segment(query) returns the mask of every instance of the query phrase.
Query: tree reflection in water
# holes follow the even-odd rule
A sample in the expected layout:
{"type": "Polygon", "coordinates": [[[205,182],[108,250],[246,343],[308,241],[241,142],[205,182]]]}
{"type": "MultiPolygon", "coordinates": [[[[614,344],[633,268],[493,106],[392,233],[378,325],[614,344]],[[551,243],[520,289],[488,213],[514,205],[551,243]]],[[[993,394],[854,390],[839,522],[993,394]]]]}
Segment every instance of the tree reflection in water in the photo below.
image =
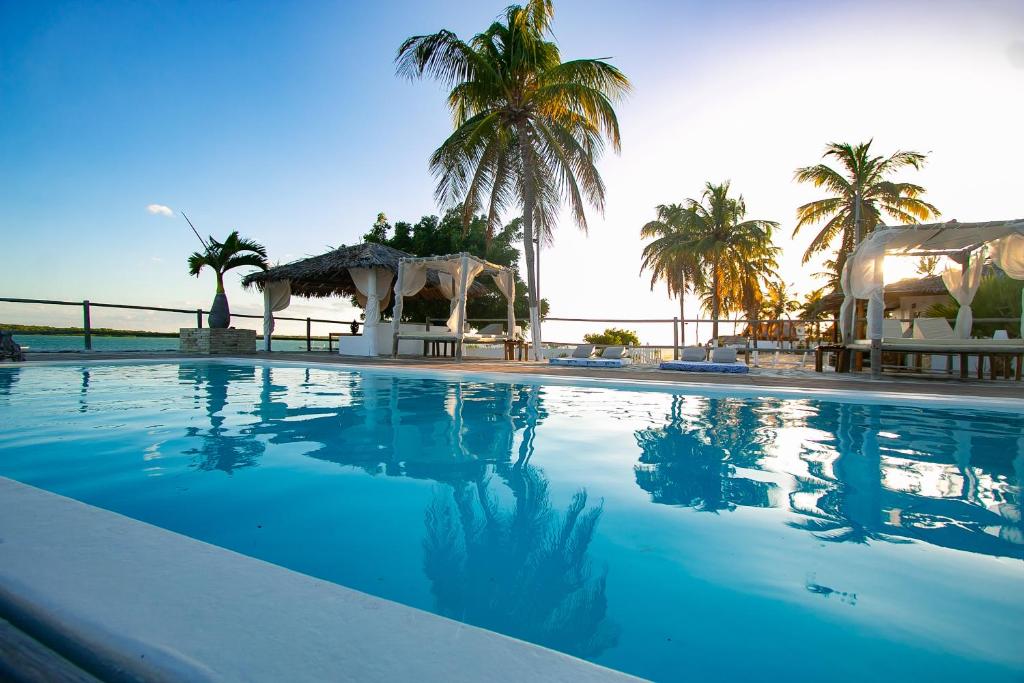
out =
{"type": "Polygon", "coordinates": [[[537,429],[547,414],[540,386],[440,382],[371,374],[331,374],[330,383],[308,375],[300,388],[288,380],[275,381],[276,368],[259,368],[259,397],[249,413],[254,423],[230,435],[224,425],[230,381],[255,379],[251,369],[219,365],[182,370],[182,378],[195,382],[197,401],[205,406],[211,429],[192,431],[204,444],[196,451],[198,468],[231,470],[256,463],[265,442],[277,445],[302,444],[308,457],[362,469],[369,474],[427,479],[438,483],[425,512],[424,569],[440,614],[580,656],[594,656],[615,644],[618,630],[607,619],[606,574],[592,571],[589,548],[602,514],[602,504],[591,504],[585,489],[577,492],[561,514],[552,507],[547,479],[531,461],[537,429]]]}
{"type": "Polygon", "coordinates": [[[770,493],[775,484],[738,476],[738,468],[759,469],[763,455],[758,420],[750,403],[733,399],[703,398],[673,396],[667,425],[635,431],[635,438],[642,452],[635,470],[637,484],[651,495],[653,502],[694,508],[703,511],[715,512],[734,509],[738,506],[767,507],[771,505],[770,493]]]}
{"type": "Polygon", "coordinates": [[[953,412],[925,413],[907,407],[821,402],[807,424],[835,433],[835,451],[831,462],[817,462],[810,468],[814,477],[799,478],[797,487],[790,496],[792,509],[806,518],[789,525],[809,531],[825,541],[864,543],[872,541],[907,542],[915,539],[951,548],[999,556],[1024,557],[1020,515],[1020,483],[1024,460],[1024,425],[1018,417],[1007,415],[1000,420],[1004,433],[991,433],[991,423],[975,423],[976,417],[953,412]],[[813,507],[798,502],[812,499],[813,507]]]}
{"type": "Polygon", "coordinates": [[[179,381],[190,382],[194,385],[194,401],[197,407],[203,409],[209,421],[209,428],[187,427],[186,436],[199,439],[201,445],[183,452],[194,457],[194,465],[198,470],[221,471],[230,474],[239,469],[256,465],[265,448],[262,442],[254,438],[253,434],[245,429],[241,429],[234,433],[225,424],[227,420],[225,411],[229,403],[228,392],[231,382],[240,380],[250,383],[255,379],[256,367],[215,363],[211,364],[183,365],[179,367],[179,381]]]}
{"type": "Polygon", "coordinates": [[[425,512],[424,571],[431,582],[437,613],[582,657],[593,657],[617,643],[617,630],[607,619],[606,574],[593,575],[588,550],[602,513],[602,504],[588,507],[587,490],[579,490],[561,516],[552,509],[547,481],[539,469],[529,464],[539,413],[539,388],[529,386],[523,412],[516,412],[517,421],[524,427],[517,463],[496,469],[499,477],[511,493],[514,503],[505,509],[491,489],[494,479],[489,477],[457,483],[436,491],[432,503],[425,512]]]}
{"type": "Polygon", "coordinates": [[[634,432],[641,452],[635,471],[637,485],[649,492],[654,502],[716,512],[741,506],[772,507],[787,504],[801,519],[787,523],[829,542],[867,543],[874,541],[901,543],[919,540],[951,548],[992,555],[1024,557],[1024,532],[1021,525],[1020,486],[1024,466],[1024,420],[1013,414],[979,417],[977,413],[826,401],[796,402],[673,396],[666,424],[634,432]],[[810,430],[796,442],[778,440],[783,429],[810,430]],[[806,471],[785,462],[799,456],[806,471]],[[765,472],[756,479],[743,474],[752,470],[765,472]]]}

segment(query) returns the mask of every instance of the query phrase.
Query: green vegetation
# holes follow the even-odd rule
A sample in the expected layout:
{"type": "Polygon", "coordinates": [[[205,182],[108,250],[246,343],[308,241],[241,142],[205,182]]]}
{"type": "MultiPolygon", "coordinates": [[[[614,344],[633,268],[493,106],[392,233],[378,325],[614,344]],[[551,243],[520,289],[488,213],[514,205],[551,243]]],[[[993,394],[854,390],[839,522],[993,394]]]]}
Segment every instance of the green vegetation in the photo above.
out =
{"type": "MultiPolygon", "coordinates": [[[[481,257],[495,264],[511,267],[516,275],[516,297],[514,306],[517,319],[528,319],[528,304],[525,284],[519,276],[519,252],[515,245],[522,235],[521,221],[517,219],[499,228],[488,238],[486,217],[482,215],[473,216],[468,227],[464,227],[460,209],[451,209],[441,218],[434,215],[424,216],[415,224],[399,221],[392,226],[382,212],[372,227],[363,237],[364,241],[380,243],[419,256],[426,256],[465,252],[481,257]]],[[[488,289],[488,294],[467,300],[467,319],[495,318],[505,320],[507,313],[506,302],[489,277],[477,279],[488,289]]],[[[404,304],[403,319],[413,321],[422,321],[428,316],[433,319],[448,319],[450,302],[438,300],[408,299],[404,304]]],[[[542,304],[541,315],[546,315],[548,307],[546,299],[542,304]]],[[[389,315],[393,309],[392,303],[384,313],[389,315]]]]}
{"type": "Polygon", "coordinates": [[[940,213],[937,208],[921,199],[926,190],[917,184],[892,182],[891,174],[908,167],[920,170],[926,160],[926,154],[910,151],[898,151],[887,158],[870,154],[871,140],[861,144],[835,143],[828,144],[823,158],[831,157],[840,164],[841,170],[822,164],[797,169],[794,177],[799,182],[806,182],[830,191],[830,196],[800,206],[797,210],[797,224],[793,232],[794,237],[803,227],[826,221],[803,255],[804,264],[816,254],[825,251],[838,241],[837,256],[831,265],[837,281],[848,256],[856,246],[858,217],[861,240],[882,223],[883,213],[904,223],[913,223],[938,217],[940,213]]]}
{"type": "MultiPolygon", "coordinates": [[[[76,335],[80,336],[84,334],[84,329],[79,327],[61,327],[17,324],[0,323],[0,329],[9,330],[17,334],[50,335],[76,335]]],[[[179,337],[179,332],[159,332],[136,330],[122,330],[107,328],[91,328],[90,332],[94,336],[125,337],[179,337]]]]}
{"type": "Polygon", "coordinates": [[[562,62],[558,47],[550,38],[553,6],[550,0],[531,0],[524,6],[512,5],[483,32],[464,42],[449,30],[409,38],[400,46],[396,60],[398,74],[413,79],[430,75],[450,89],[448,99],[455,130],[432,155],[429,168],[438,180],[436,194],[442,205],[461,206],[463,225],[468,228],[477,212],[486,210],[485,237],[496,232],[502,212],[513,208],[522,210],[522,236],[526,265],[530,319],[536,331],[540,320],[534,252],[542,240],[549,240],[560,204],[567,199],[576,223],[586,231],[585,204],[603,211],[605,187],[595,165],[607,138],[617,152],[620,144],[619,126],[612,103],[629,91],[629,81],[618,69],[599,59],[582,59],[562,62]]]}
{"type": "Polygon", "coordinates": [[[755,319],[762,298],[760,283],[769,277],[775,277],[777,249],[772,242],[772,233],[779,223],[759,219],[745,220],[746,208],[743,197],[729,197],[730,183],[726,182],[716,185],[708,182],[700,199],[688,199],[682,204],[661,205],[657,207],[658,218],[641,228],[641,237],[655,238],[644,250],[643,267],[652,270],[653,280],[664,279],[678,296],[688,284],[700,295],[702,308],[709,311],[714,320],[712,336],[718,338],[718,318],[731,311],[742,311],[755,319]]]}
{"type": "Polygon", "coordinates": [[[623,346],[640,346],[639,337],[635,331],[616,328],[607,328],[601,333],[595,333],[585,334],[583,338],[585,342],[598,345],[623,346]]]}
{"type": "MultiPolygon", "coordinates": [[[[1010,278],[1003,275],[990,275],[983,278],[971,304],[974,319],[995,318],[1020,318],[1022,313],[1022,292],[1024,281],[1010,278]]],[[[1020,328],[1016,323],[982,323],[974,322],[972,330],[973,336],[991,337],[996,330],[1007,330],[1011,337],[1018,337],[1020,328]]],[[[943,317],[949,319],[955,319],[960,307],[953,298],[949,297],[948,302],[931,306],[924,314],[929,317],[943,317]]]]}

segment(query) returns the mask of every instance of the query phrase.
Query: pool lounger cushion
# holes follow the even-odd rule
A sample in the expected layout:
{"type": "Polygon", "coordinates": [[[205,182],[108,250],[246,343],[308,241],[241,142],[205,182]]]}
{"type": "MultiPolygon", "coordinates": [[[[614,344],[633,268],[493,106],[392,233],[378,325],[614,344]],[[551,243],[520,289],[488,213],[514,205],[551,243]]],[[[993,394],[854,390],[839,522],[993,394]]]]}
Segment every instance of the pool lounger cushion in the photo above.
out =
{"type": "Polygon", "coordinates": [[[659,367],[663,370],[669,370],[695,372],[715,372],[739,374],[743,374],[749,372],[748,366],[742,362],[730,363],[702,362],[692,361],[667,361],[661,363],[659,367]]]}
{"type": "Polygon", "coordinates": [[[581,367],[622,367],[630,364],[632,359],[628,358],[609,359],[603,358],[550,358],[548,364],[555,365],[581,367]]]}

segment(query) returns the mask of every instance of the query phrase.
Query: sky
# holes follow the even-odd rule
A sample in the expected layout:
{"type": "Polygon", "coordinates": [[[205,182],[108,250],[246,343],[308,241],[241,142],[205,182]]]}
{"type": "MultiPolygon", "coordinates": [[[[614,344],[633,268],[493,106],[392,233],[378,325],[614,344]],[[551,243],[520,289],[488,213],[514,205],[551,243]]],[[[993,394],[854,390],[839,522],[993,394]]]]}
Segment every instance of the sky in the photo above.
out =
{"type": "MultiPolygon", "coordinates": [[[[266,245],[272,262],[287,262],[343,243],[354,244],[382,211],[394,222],[438,213],[426,159],[452,129],[441,85],[396,78],[392,59],[403,38],[447,28],[467,38],[500,14],[505,2],[30,2],[0,1],[0,296],[109,302],[191,308],[209,306],[215,284],[211,273],[188,277],[185,259],[199,244],[178,212],[185,210],[202,233],[222,237],[233,228],[266,245]]],[[[606,154],[598,164],[608,188],[605,213],[590,212],[586,236],[564,215],[551,248],[542,253],[541,290],[555,317],[672,318],[679,306],[640,272],[640,227],[654,217],[654,206],[698,197],[705,182],[729,180],[746,201],[748,217],[779,221],[780,274],[800,295],[818,286],[816,264],[800,265],[811,231],[792,237],[796,207],[822,195],[792,181],[794,168],[817,163],[827,142],[873,140],[879,154],[906,148],[929,153],[927,167],[900,177],[923,185],[945,217],[966,221],[1024,218],[1021,163],[1024,153],[1024,2],[818,1],[618,2],[611,0],[556,0],[553,27],[563,58],[607,57],[631,79],[634,91],[618,106],[623,152],[606,154]]],[[[170,330],[193,322],[169,314],[102,311],[93,314],[93,325],[170,330]]],[[[79,310],[0,303],[0,323],[77,324],[79,310]]],[[[287,314],[347,320],[355,314],[345,300],[295,301],[287,314]]],[[[228,275],[228,293],[234,312],[261,313],[262,297],[241,289],[239,270],[228,275]]],[[[547,323],[544,339],[571,341],[606,324],[547,323]]],[[[672,341],[666,324],[629,324],[647,344],[672,341]]],[[[913,272],[905,265],[886,274],[891,280],[913,272]]],[[[279,332],[300,332],[297,325],[279,325],[279,332]]]]}

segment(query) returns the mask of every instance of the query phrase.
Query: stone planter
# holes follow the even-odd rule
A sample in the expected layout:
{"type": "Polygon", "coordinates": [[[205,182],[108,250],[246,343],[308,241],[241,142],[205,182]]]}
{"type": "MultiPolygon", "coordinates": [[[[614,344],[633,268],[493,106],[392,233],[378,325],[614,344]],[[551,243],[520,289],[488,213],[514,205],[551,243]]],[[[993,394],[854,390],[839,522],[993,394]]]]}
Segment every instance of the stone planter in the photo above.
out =
{"type": "Polygon", "coordinates": [[[181,353],[206,354],[250,354],[256,352],[256,330],[242,329],[180,328],[179,332],[180,348],[181,353]]]}

